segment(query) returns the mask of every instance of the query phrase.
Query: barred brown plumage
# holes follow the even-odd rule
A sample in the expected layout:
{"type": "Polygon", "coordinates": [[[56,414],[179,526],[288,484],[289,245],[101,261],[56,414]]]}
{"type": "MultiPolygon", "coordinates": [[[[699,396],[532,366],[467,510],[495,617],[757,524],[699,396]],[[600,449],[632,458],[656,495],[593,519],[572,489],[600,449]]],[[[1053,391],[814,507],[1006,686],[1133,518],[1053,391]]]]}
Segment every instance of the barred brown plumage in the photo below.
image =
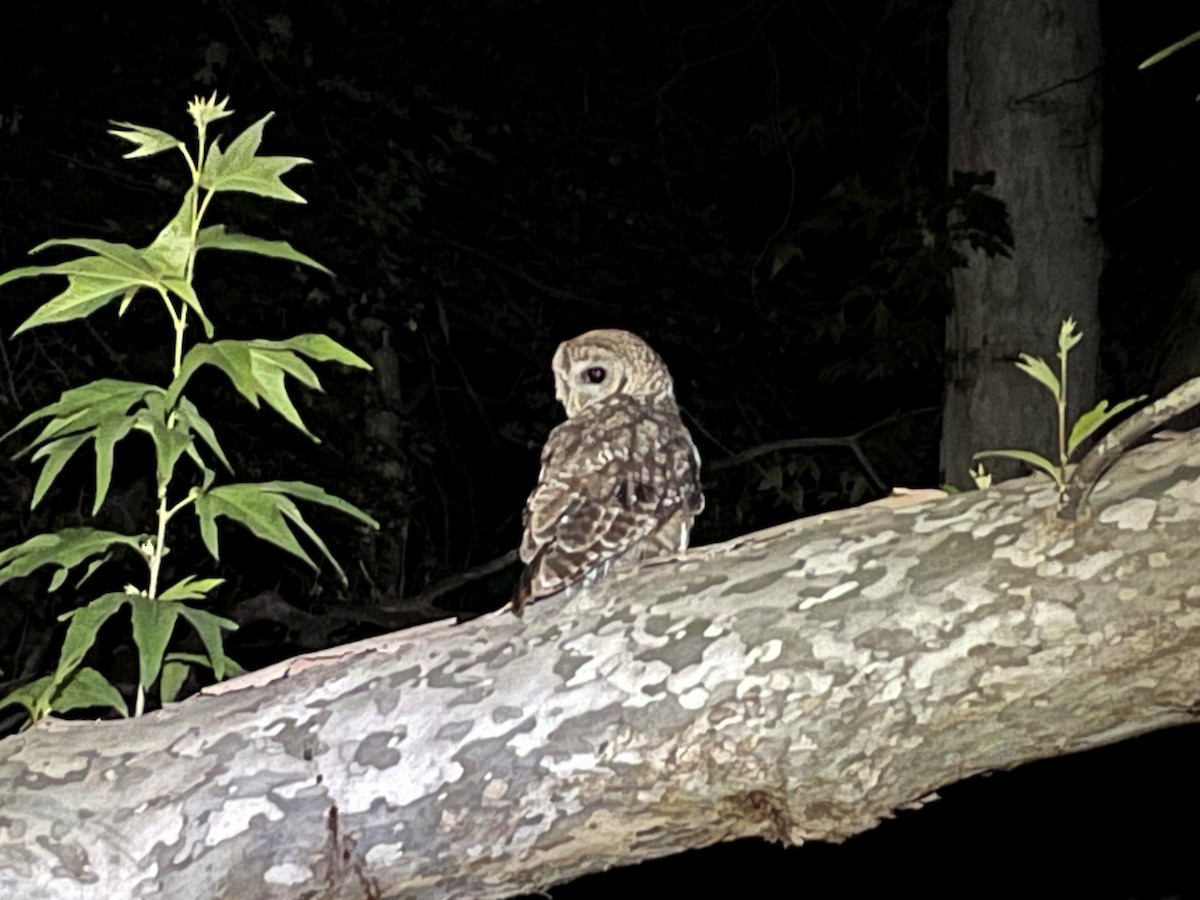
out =
{"type": "Polygon", "coordinates": [[[542,451],[540,477],[526,504],[520,556],[525,566],[513,597],[512,608],[518,616],[529,603],[599,577],[616,564],[633,563],[686,551],[694,518],[703,510],[698,453],[676,405],[671,377],[659,355],[640,338],[623,330],[603,329],[585,333],[558,346],[553,361],[557,398],[566,410],[567,420],[552,430],[542,451]]]}

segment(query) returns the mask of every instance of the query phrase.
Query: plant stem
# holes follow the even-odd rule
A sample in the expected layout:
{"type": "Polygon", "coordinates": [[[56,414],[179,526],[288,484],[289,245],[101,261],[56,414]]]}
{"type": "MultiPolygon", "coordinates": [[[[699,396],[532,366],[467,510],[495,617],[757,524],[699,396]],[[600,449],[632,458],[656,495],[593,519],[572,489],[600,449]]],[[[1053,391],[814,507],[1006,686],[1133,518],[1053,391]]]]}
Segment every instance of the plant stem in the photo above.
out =
{"type": "MultiPolygon", "coordinates": [[[[183,148],[193,182],[190,198],[190,246],[184,275],[188,284],[192,284],[200,222],[212,196],[211,191],[200,201],[200,175],[204,164],[206,145],[206,126],[200,121],[197,125],[198,145],[195,159],[183,148]]],[[[173,515],[193,500],[189,497],[172,507],[168,506],[168,486],[161,477],[166,473],[159,472],[159,482],[165,484],[160,493],[157,514],[157,529],[152,551],[148,560],[149,578],[147,593],[150,599],[157,598],[162,562],[166,552],[166,528],[173,515]]],[[[180,375],[189,307],[181,301],[178,315],[169,297],[163,294],[170,313],[175,335],[172,371],[174,379],[180,375]]],[[[137,700],[139,716],[143,699],[140,686],[137,700]]],[[[169,414],[168,427],[174,427],[174,414],[169,414]]]]}
{"type": "Polygon", "coordinates": [[[157,530],[151,554],[148,561],[149,573],[149,582],[146,595],[151,599],[157,598],[159,577],[163,558],[165,554],[165,536],[167,524],[173,512],[167,508],[166,492],[160,497],[157,513],[157,530]]]}
{"type": "Polygon", "coordinates": [[[1062,346],[1059,351],[1060,363],[1060,389],[1056,398],[1057,413],[1059,469],[1061,478],[1060,485],[1065,483],[1067,476],[1067,468],[1068,464],[1066,426],[1067,404],[1067,367],[1067,358],[1069,351],[1066,346],[1062,346]]]}

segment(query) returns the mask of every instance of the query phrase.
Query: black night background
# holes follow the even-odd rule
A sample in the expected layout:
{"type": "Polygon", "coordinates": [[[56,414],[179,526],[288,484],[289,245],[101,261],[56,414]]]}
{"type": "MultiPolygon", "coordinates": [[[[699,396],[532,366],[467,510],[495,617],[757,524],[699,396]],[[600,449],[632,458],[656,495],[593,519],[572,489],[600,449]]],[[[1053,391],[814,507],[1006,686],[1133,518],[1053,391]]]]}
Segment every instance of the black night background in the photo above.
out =
{"type": "MultiPolygon", "coordinates": [[[[592,327],[620,327],[642,334],[664,356],[702,459],[707,505],[692,542],[707,543],[884,495],[892,485],[936,486],[950,271],[963,259],[950,243],[928,240],[968,199],[946,176],[946,2],[708,0],[676,5],[520,0],[348,0],[326,3],[209,0],[156,5],[8,3],[0,52],[0,271],[27,264],[27,250],[57,236],[147,243],[179,205],[184,174],[175,154],[125,162],[110,119],[191,135],[185,104],[196,94],[230,96],[229,134],[273,110],[263,151],[313,160],[284,177],[308,205],[222,198],[218,221],[288,242],[334,270],[335,278],[280,262],[224,253],[198,267],[198,287],[223,338],[329,333],[375,365],[373,374],[322,365],[323,394],[294,395],[320,444],[311,444],[266,409],[255,411],[214,375],[202,383],[243,475],[311,480],[367,509],[383,526],[372,534],[333,514],[313,519],[349,575],[348,587],[230,530],[218,568],[193,532],[178,544],[173,565],[228,578],[213,610],[241,623],[227,648],[247,668],[431,619],[493,610],[507,601],[518,567],[497,561],[515,548],[542,441],[559,418],[548,367],[557,343],[592,327]]],[[[950,785],[935,802],[837,846],[734,842],[552,888],[551,897],[698,895],[866,896],[884,890],[938,896],[1200,897],[1197,849],[1200,731],[1192,726],[950,785]]],[[[1195,214],[1200,198],[1200,49],[1139,73],[1138,61],[1200,28],[1195,4],[1102,1],[1105,169],[1099,222],[1108,253],[1101,297],[1101,397],[1154,393],[1189,278],[1200,266],[1195,214]]],[[[13,329],[58,287],[45,278],[0,288],[0,433],[69,387],[101,377],[162,379],[169,325],[151,302],[12,337],[13,329]]],[[[82,452],[36,512],[28,508],[37,474],[15,437],[0,460],[0,550],[52,528],[89,521],[91,456],[82,452]]],[[[0,587],[0,693],[53,667],[69,593],[47,594],[41,575],[0,587]]],[[[129,441],[99,522],[137,531],[154,501],[142,474],[149,451],[129,441]]],[[[112,628],[108,673],[120,685],[137,669],[127,632],[112,628]]],[[[983,239],[1000,241],[1002,218],[978,220],[983,239]]],[[[13,706],[0,712],[3,734],[22,721],[13,706]]]]}

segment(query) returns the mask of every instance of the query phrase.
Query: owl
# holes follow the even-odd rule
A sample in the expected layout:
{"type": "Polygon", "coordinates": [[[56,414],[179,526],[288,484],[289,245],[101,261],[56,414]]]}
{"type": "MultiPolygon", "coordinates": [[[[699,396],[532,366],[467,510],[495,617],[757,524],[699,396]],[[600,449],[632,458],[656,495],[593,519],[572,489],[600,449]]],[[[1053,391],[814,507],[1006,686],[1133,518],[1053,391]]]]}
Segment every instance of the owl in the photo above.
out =
{"type": "Polygon", "coordinates": [[[672,379],[659,355],[639,337],[620,329],[593,330],[560,344],[552,360],[557,396],[568,418],[552,430],[541,453],[541,473],[524,509],[524,530],[519,553],[524,566],[511,606],[518,617],[529,603],[604,574],[614,565],[632,563],[686,551],[693,522],[704,506],[697,450],[675,404],[672,379]]]}

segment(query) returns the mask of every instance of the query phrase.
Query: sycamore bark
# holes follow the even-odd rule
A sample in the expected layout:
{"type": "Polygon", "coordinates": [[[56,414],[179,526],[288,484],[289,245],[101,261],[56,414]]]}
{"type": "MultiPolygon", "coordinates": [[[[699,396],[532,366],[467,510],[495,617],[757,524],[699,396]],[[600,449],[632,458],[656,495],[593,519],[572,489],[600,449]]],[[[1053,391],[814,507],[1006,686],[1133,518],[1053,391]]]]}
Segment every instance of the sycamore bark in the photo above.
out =
{"type": "Polygon", "coordinates": [[[90,723],[50,721],[0,744],[0,897],[41,898],[498,898],[692,847],[755,834],[774,841],[837,840],[929,799],[936,787],[978,773],[1103,744],[1193,719],[1200,664],[1200,432],[1136,449],[1105,474],[1078,523],[1056,518],[1057,491],[1043,479],[1025,479],[980,492],[893,506],[885,503],[813,518],[692,552],[687,558],[620,574],[564,600],[533,605],[521,621],[505,612],[458,626],[439,623],[289,661],[135,720],[90,723]]]}

